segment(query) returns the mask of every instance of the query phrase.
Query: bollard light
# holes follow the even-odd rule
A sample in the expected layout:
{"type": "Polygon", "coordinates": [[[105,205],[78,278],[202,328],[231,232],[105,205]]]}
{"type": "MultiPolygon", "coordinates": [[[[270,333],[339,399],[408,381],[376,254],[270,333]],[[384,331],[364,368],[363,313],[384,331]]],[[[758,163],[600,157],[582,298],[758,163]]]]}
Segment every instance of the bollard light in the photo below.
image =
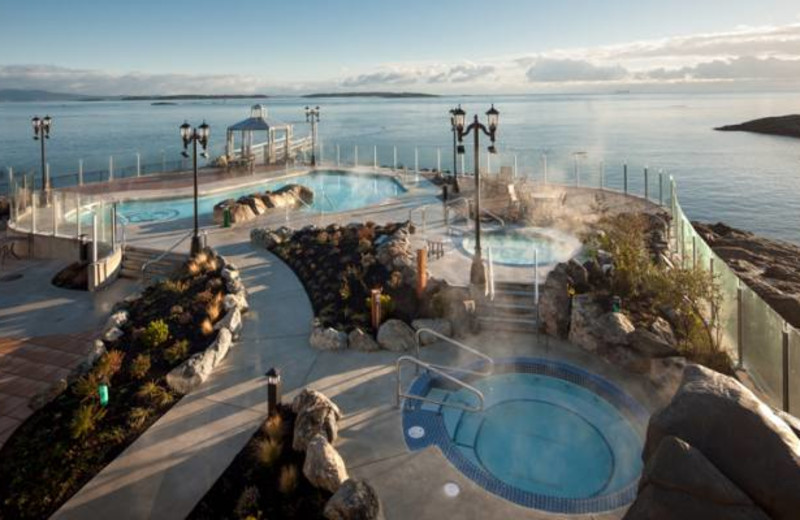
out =
{"type": "Polygon", "coordinates": [[[617,313],[621,312],[621,299],[620,297],[615,295],[616,296],[612,296],[611,300],[612,306],[612,312],[617,313]]]}
{"type": "Polygon", "coordinates": [[[278,406],[281,401],[281,395],[282,385],[280,371],[273,367],[268,370],[265,375],[267,382],[267,407],[268,417],[278,412],[278,406]]]}
{"type": "Polygon", "coordinates": [[[100,403],[101,407],[107,407],[109,400],[109,388],[108,383],[104,382],[99,384],[98,391],[100,403]]]}
{"type": "Polygon", "coordinates": [[[381,289],[371,289],[371,306],[370,304],[371,311],[371,321],[373,329],[377,332],[381,322],[381,289]]]}

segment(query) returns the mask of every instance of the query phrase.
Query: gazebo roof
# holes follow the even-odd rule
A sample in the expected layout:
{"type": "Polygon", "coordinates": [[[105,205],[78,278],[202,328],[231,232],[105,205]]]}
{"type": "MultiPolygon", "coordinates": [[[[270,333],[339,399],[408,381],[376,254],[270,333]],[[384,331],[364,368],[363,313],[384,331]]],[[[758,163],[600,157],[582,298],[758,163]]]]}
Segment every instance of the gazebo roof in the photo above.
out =
{"type": "Polygon", "coordinates": [[[266,108],[261,105],[254,105],[251,109],[251,117],[236,123],[228,127],[228,131],[267,131],[272,128],[286,128],[292,125],[268,117],[266,108]]]}

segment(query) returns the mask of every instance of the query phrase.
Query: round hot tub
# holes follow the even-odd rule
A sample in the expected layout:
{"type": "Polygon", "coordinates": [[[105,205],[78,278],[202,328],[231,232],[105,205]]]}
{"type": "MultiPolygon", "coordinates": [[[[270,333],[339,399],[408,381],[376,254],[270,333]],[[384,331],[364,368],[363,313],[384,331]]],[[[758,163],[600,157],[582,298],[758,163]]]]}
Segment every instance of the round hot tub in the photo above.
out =
{"type": "MultiPolygon", "coordinates": [[[[577,237],[552,228],[524,227],[509,227],[505,228],[481,230],[481,246],[485,257],[491,248],[493,262],[497,264],[523,267],[535,265],[535,256],[539,266],[549,265],[567,261],[577,255],[581,248],[581,242],[577,237]]],[[[460,248],[464,254],[473,255],[475,248],[475,238],[474,233],[464,232],[459,240],[460,248]]]]}

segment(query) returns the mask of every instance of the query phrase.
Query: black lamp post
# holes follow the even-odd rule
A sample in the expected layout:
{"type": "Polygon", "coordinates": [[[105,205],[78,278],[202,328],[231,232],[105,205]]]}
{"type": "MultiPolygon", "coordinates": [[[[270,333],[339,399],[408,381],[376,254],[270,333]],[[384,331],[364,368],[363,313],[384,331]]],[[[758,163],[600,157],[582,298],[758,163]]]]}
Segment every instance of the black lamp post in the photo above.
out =
{"type": "Polygon", "coordinates": [[[46,205],[49,198],[50,185],[46,170],[46,155],[45,140],[50,139],[50,131],[52,124],[52,118],[47,115],[41,119],[37,116],[32,119],[32,124],[34,132],[33,139],[41,141],[41,160],[42,182],[42,203],[46,205]]]}
{"type": "Polygon", "coordinates": [[[481,131],[490,138],[491,144],[488,148],[489,153],[496,154],[496,149],[494,145],[499,116],[499,112],[493,106],[486,112],[488,123],[488,128],[478,121],[478,116],[474,115],[474,120],[469,126],[465,127],[465,112],[457,108],[453,115],[459,143],[457,151],[460,155],[466,152],[463,143],[463,138],[471,132],[474,134],[474,157],[475,179],[475,252],[470,273],[471,283],[476,286],[484,286],[486,281],[484,266],[482,261],[481,240],[480,182],[479,136],[481,131]]]}
{"type": "Polygon", "coordinates": [[[465,113],[460,104],[457,107],[449,111],[450,115],[451,128],[453,135],[453,178],[457,181],[458,172],[457,171],[457,147],[458,131],[456,122],[459,117],[463,124],[465,113]]]}
{"type": "Polygon", "coordinates": [[[186,122],[180,126],[180,132],[184,147],[183,156],[188,158],[189,156],[186,150],[191,142],[193,145],[193,170],[194,190],[193,194],[194,204],[194,232],[192,238],[190,252],[192,256],[198,253],[202,250],[202,245],[199,233],[198,212],[198,179],[197,156],[197,147],[198,141],[201,145],[203,150],[202,155],[207,158],[207,146],[210,133],[210,126],[204,121],[199,127],[193,128],[186,122]]]}
{"type": "Polygon", "coordinates": [[[311,108],[307,106],[305,108],[306,121],[311,123],[312,140],[312,144],[311,165],[316,167],[316,155],[315,155],[317,135],[317,124],[320,119],[320,107],[311,108]]]}
{"type": "Polygon", "coordinates": [[[267,382],[267,406],[268,416],[271,416],[278,411],[278,406],[281,401],[282,385],[280,371],[273,367],[268,370],[265,375],[267,382]]]}

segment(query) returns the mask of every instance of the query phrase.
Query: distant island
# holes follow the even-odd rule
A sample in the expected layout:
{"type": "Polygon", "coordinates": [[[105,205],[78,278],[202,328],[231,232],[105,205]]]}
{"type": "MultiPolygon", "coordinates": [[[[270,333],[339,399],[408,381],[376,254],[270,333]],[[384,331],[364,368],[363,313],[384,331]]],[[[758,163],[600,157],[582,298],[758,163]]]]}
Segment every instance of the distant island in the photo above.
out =
{"type": "Polygon", "coordinates": [[[786,115],[788,116],[770,117],[758,119],[739,124],[723,126],[714,129],[720,131],[741,131],[788,137],[800,138],[800,115],[786,115]]]}
{"type": "Polygon", "coordinates": [[[230,94],[208,95],[182,94],[180,95],[161,95],[139,96],[124,96],[108,99],[117,99],[123,101],[175,101],[198,100],[242,99],[265,99],[269,96],[262,94],[230,94]]]}
{"type": "Polygon", "coordinates": [[[61,93],[30,89],[0,89],[0,102],[24,102],[47,101],[83,101],[93,98],[91,96],[76,94],[61,93]]]}
{"type": "Polygon", "coordinates": [[[301,96],[305,98],[345,98],[362,97],[385,98],[432,98],[439,97],[438,95],[422,93],[406,92],[338,92],[334,93],[315,93],[301,96]]]}

